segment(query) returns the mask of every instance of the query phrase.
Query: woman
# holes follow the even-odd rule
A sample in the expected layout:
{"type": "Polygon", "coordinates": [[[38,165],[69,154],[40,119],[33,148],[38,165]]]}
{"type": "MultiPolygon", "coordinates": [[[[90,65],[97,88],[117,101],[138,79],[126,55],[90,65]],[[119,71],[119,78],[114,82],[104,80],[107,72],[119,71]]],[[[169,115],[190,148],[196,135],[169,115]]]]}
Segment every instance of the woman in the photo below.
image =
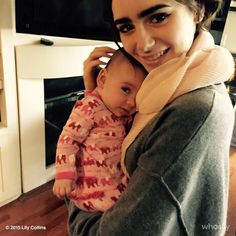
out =
{"type": "MultiPolygon", "coordinates": [[[[131,177],[127,188],[115,205],[104,213],[86,213],[76,209],[73,204],[69,204],[69,231],[71,235],[99,235],[103,236],[130,235],[160,235],[169,236],[186,235],[224,235],[226,228],[226,217],[228,193],[228,162],[229,148],[233,124],[233,109],[223,82],[227,80],[233,72],[233,60],[229,52],[219,46],[215,46],[212,36],[204,29],[214,17],[221,5],[221,1],[211,0],[177,0],[112,0],[112,10],[115,25],[125,50],[145,67],[149,74],[143,83],[136,97],[137,113],[131,130],[124,142],[123,148],[124,152],[122,160],[124,172],[131,177]]],[[[111,48],[100,48],[94,50],[84,64],[86,85],[88,89],[96,66],[101,64],[99,58],[113,52],[111,48]]]]}

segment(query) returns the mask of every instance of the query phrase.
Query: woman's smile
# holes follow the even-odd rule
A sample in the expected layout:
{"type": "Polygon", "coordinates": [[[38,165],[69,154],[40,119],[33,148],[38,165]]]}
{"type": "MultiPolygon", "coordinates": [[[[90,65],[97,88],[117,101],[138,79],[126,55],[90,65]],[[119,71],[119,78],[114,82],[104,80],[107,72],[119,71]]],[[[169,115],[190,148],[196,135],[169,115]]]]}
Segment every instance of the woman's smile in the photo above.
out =
{"type": "Polygon", "coordinates": [[[145,67],[149,70],[149,69],[153,69],[164,62],[165,61],[166,55],[168,52],[170,48],[167,48],[165,49],[155,53],[153,51],[151,54],[147,55],[138,56],[142,62],[145,67]]]}

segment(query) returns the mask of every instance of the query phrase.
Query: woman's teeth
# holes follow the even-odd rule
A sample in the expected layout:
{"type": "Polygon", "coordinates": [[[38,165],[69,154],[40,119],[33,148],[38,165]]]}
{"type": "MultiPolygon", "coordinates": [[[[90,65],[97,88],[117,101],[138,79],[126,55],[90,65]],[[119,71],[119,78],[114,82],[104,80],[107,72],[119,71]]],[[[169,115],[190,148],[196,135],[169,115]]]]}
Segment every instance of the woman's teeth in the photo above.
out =
{"type": "Polygon", "coordinates": [[[164,50],[158,53],[147,58],[147,59],[151,61],[159,59],[159,58],[167,52],[167,49],[164,50]]]}

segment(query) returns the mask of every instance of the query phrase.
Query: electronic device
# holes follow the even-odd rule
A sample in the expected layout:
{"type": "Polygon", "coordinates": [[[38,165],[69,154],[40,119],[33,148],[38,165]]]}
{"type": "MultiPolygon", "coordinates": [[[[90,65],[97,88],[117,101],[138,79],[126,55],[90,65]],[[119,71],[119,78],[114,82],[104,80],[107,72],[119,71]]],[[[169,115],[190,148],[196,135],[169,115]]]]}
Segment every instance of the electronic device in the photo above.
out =
{"type": "Polygon", "coordinates": [[[110,7],[109,0],[15,0],[16,12],[16,32],[19,33],[54,36],[85,39],[104,40],[113,41],[113,35],[111,27],[110,7]]]}

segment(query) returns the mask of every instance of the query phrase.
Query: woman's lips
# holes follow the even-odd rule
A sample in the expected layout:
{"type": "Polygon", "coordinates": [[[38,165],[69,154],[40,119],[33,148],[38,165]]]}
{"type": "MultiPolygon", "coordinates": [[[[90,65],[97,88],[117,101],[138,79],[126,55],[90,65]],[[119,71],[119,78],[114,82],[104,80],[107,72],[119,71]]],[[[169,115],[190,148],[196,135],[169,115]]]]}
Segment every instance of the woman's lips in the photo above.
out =
{"type": "Polygon", "coordinates": [[[164,50],[163,50],[157,53],[150,55],[141,57],[143,62],[143,64],[147,65],[148,66],[156,66],[162,64],[162,62],[164,58],[164,57],[169,50],[169,48],[164,50]]]}

